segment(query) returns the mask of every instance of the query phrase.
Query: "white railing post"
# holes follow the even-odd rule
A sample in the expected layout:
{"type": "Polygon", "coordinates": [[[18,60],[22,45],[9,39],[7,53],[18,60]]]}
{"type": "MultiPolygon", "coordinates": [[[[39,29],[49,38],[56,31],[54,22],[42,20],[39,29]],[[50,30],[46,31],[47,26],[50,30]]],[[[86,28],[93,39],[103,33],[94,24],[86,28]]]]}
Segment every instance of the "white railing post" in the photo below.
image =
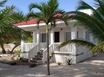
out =
{"type": "Polygon", "coordinates": [[[44,64],[47,60],[47,52],[45,51],[43,51],[43,60],[42,58],[43,62],[44,64]]]}
{"type": "Polygon", "coordinates": [[[34,51],[37,51],[38,47],[38,45],[35,45],[34,47],[29,50],[28,55],[28,62],[30,62],[31,58],[36,57],[34,56],[38,53],[34,51]]]}

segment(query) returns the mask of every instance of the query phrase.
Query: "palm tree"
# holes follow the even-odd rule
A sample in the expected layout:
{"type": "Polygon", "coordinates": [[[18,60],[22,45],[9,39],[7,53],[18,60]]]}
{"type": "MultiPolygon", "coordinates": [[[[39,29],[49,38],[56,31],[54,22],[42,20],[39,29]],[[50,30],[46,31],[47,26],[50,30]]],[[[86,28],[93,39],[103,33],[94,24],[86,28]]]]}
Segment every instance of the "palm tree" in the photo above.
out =
{"type": "Polygon", "coordinates": [[[30,17],[37,19],[38,29],[39,27],[39,25],[40,21],[44,21],[46,25],[46,30],[47,44],[47,67],[48,75],[50,75],[50,71],[49,64],[50,63],[49,59],[50,61],[49,56],[49,30],[50,30],[56,26],[56,22],[55,24],[56,19],[60,19],[62,17],[60,16],[61,17],[57,16],[56,15],[56,14],[60,14],[63,15],[65,12],[62,10],[58,9],[59,4],[58,1],[59,0],[49,0],[47,3],[43,2],[39,4],[35,3],[30,4],[29,7],[30,11],[31,11],[28,15],[28,17],[32,18],[30,17]],[[31,10],[34,8],[35,8],[39,10],[41,12],[36,12],[36,13],[31,10]],[[51,23],[51,25],[48,24],[51,23]]]}
{"type": "Polygon", "coordinates": [[[81,25],[78,24],[82,24],[81,27],[82,26],[86,28],[89,32],[90,33],[92,34],[94,38],[98,40],[98,44],[95,44],[90,42],[83,39],[78,39],[70,40],[61,44],[61,45],[58,46],[61,47],[68,44],[69,43],[76,43],[76,44],[89,47],[89,46],[91,47],[90,52],[90,53],[99,52],[103,52],[104,54],[104,1],[102,0],[95,0],[96,4],[96,8],[94,8],[85,2],[84,1],[80,1],[79,5],[80,4],[76,11],[69,12],[67,13],[72,15],[68,18],[71,19],[73,19],[79,21],[76,23],[79,23],[75,26],[79,26],[81,25]],[[91,15],[89,15],[78,10],[86,10],[84,9],[89,9],[94,13],[91,15]]]}
{"type": "MultiPolygon", "coordinates": [[[[20,22],[25,20],[25,16],[21,13],[23,12],[17,12],[15,8],[15,6],[10,6],[12,7],[7,6],[2,9],[2,7],[0,10],[0,45],[4,54],[6,51],[4,47],[4,44],[8,42],[15,41],[17,42],[21,40],[22,39],[26,39],[27,37],[28,35],[29,37],[28,32],[25,31],[17,27],[13,26],[14,23],[20,22]],[[22,33],[23,36],[21,36],[22,33]]],[[[6,0],[2,0],[4,1],[0,1],[0,7],[1,7],[5,6],[3,5],[8,1],[6,0]]],[[[17,43],[16,45],[12,50],[13,52],[13,49],[17,46],[19,45],[17,43]]]]}
{"type": "Polygon", "coordinates": [[[3,7],[4,5],[7,1],[8,0],[2,0],[4,1],[0,1],[0,7],[3,7]]]}
{"type": "Polygon", "coordinates": [[[12,40],[13,41],[15,41],[18,40],[16,41],[27,38],[26,35],[27,37],[27,32],[13,25],[14,24],[18,22],[24,21],[25,20],[25,16],[21,13],[23,12],[18,12],[16,11],[14,6],[8,7],[10,6],[6,6],[4,9],[0,10],[0,45],[2,49],[3,53],[5,53],[6,52],[4,46],[3,47],[4,43],[9,42],[12,40]],[[21,36],[22,33],[23,36],[21,36]]]}

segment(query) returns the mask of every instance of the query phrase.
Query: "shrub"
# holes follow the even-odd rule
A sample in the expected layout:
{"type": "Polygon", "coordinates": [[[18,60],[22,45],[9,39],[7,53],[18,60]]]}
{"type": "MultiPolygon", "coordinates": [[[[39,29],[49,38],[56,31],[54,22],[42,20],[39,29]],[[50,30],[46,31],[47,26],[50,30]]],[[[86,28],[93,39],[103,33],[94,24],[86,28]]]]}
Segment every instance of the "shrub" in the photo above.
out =
{"type": "Polygon", "coordinates": [[[72,59],[67,59],[66,62],[69,66],[70,65],[72,64],[72,59]]]}
{"type": "Polygon", "coordinates": [[[61,62],[57,62],[58,65],[61,65],[61,62]]]}
{"type": "Polygon", "coordinates": [[[21,50],[16,50],[15,53],[16,54],[19,56],[20,56],[21,50]]]}

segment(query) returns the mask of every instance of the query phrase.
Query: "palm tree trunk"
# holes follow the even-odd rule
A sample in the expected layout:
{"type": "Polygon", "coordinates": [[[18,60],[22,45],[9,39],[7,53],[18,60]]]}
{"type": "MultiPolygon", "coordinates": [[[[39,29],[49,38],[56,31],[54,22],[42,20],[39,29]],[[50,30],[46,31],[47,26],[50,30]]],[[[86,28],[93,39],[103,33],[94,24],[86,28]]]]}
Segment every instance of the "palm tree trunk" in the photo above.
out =
{"type": "Polygon", "coordinates": [[[5,49],[3,44],[1,44],[2,52],[5,53],[6,53],[5,49]]]}
{"type": "Polygon", "coordinates": [[[11,51],[12,54],[14,50],[14,49],[21,44],[15,44],[15,45],[11,51]]]}
{"type": "Polygon", "coordinates": [[[46,32],[47,44],[47,74],[50,75],[50,67],[49,64],[50,66],[50,62],[49,51],[49,36],[48,25],[46,25],[46,32]]]}

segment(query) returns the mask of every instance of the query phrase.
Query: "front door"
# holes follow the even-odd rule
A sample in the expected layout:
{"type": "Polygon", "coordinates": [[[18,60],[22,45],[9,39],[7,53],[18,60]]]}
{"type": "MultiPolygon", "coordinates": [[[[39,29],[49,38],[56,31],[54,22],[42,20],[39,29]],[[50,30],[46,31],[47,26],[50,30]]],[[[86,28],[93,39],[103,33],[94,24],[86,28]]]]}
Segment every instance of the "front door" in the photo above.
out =
{"type": "Polygon", "coordinates": [[[60,33],[58,32],[54,32],[54,42],[59,42],[60,40],[60,33]]]}

